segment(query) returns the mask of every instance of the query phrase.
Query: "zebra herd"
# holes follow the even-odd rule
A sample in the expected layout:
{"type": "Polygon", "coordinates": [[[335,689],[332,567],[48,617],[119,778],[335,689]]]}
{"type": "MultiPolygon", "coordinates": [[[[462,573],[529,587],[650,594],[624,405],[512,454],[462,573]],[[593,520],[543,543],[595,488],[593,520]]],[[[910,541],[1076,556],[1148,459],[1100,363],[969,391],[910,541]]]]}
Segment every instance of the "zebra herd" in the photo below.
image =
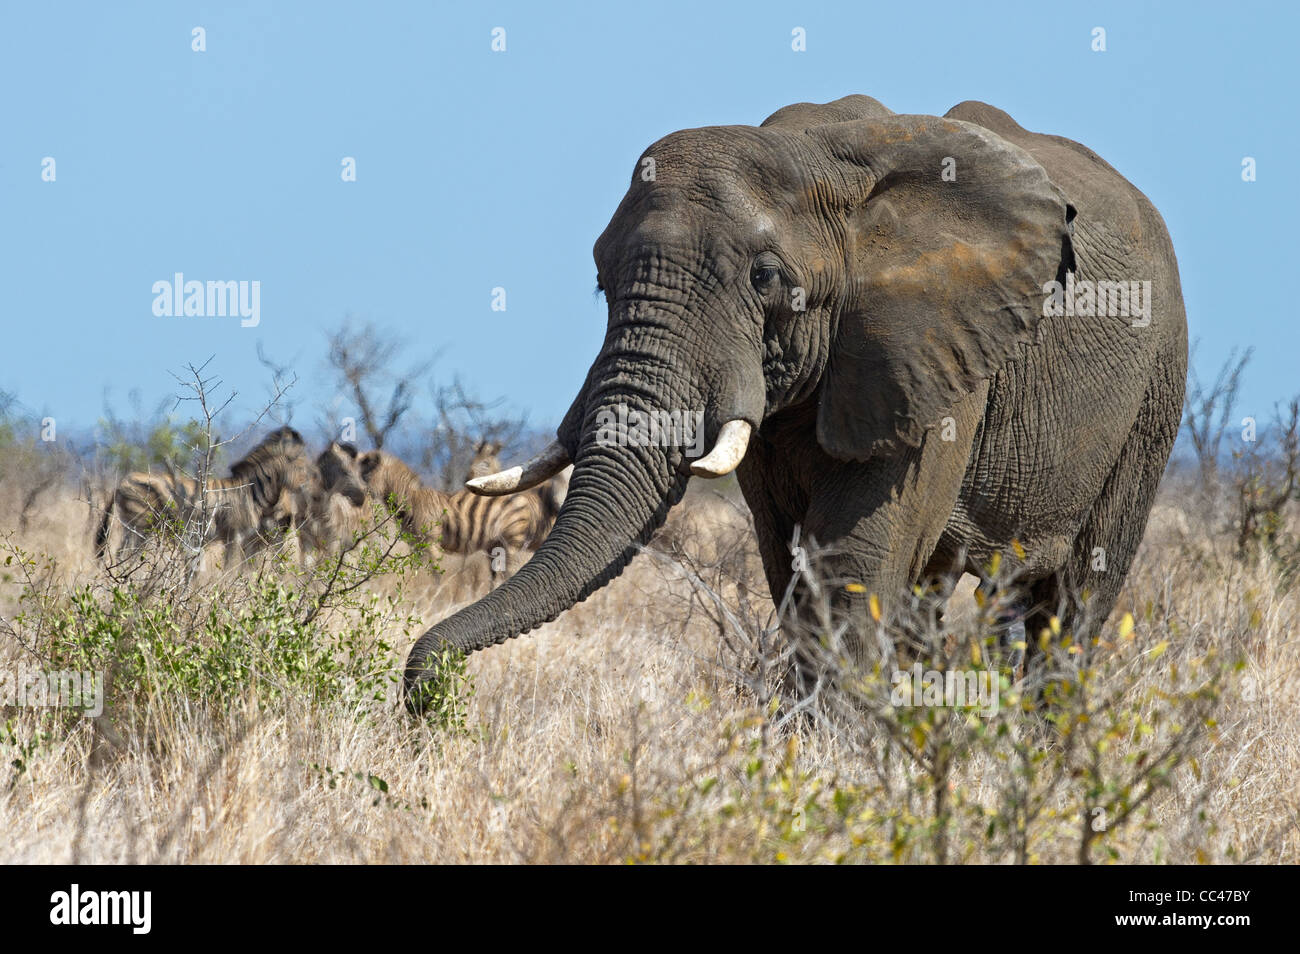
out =
{"type": "MultiPolygon", "coordinates": [[[[398,457],[380,450],[361,452],[351,443],[333,441],[313,460],[300,433],[288,426],[273,431],[230,469],[230,476],[200,481],[174,473],[131,473],[121,480],[107,502],[95,536],[95,554],[100,560],[109,561],[109,541],[116,524],[122,536],[112,560],[119,564],[137,556],[151,537],[167,527],[184,535],[194,547],[217,541],[225,546],[227,566],[246,559],[277,540],[295,537],[302,559],[335,554],[354,540],[373,514],[370,501],[380,501],[399,522],[403,532],[425,542],[439,544],[444,552],[463,554],[536,548],[550,531],[567,490],[569,470],[524,493],[506,497],[484,497],[465,489],[448,493],[424,486],[415,472],[398,457]]],[[[466,479],[500,471],[499,445],[482,442],[466,479]]]]}

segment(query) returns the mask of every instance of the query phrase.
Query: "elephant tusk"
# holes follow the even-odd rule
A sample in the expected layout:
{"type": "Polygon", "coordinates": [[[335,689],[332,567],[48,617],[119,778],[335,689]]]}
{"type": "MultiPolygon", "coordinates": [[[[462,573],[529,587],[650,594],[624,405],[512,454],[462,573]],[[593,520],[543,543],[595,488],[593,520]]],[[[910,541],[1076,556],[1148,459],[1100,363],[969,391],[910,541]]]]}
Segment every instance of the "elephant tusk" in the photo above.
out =
{"type": "Polygon", "coordinates": [[[717,478],[731,473],[739,465],[746,451],[751,433],[751,425],[746,421],[734,418],[723,425],[713,448],[707,455],[691,463],[690,468],[693,474],[707,478],[717,478]]]}
{"type": "Polygon", "coordinates": [[[467,481],[466,486],[474,493],[485,496],[501,496],[529,489],[551,478],[570,464],[568,451],[557,441],[523,464],[467,481]]]}

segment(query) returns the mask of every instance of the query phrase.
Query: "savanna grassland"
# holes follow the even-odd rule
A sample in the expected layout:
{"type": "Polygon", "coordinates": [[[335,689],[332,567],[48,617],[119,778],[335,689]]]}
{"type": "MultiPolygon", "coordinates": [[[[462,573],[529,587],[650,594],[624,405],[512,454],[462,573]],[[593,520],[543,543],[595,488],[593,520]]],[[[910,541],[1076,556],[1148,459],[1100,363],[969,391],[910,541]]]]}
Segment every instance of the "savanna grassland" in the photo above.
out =
{"type": "MultiPolygon", "coordinates": [[[[92,558],[91,537],[105,491],[64,479],[29,503],[25,473],[8,471],[1,484],[0,668],[101,668],[109,674],[103,715],[93,720],[59,708],[6,707],[0,720],[0,854],[5,862],[932,862],[1300,862],[1300,638],[1300,601],[1278,547],[1238,547],[1233,496],[1168,479],[1120,603],[1095,647],[1071,647],[1068,634],[1048,634],[1062,674],[1037,708],[1004,681],[998,713],[886,704],[889,688],[865,679],[857,702],[799,714],[780,690],[783,658],[744,506],[732,486],[695,487],[650,548],[614,583],[539,632],[445,666],[441,701],[421,720],[401,708],[396,677],[408,648],[424,627],[489,587],[488,558],[421,555],[381,528],[338,560],[303,570],[289,546],[236,573],[220,567],[220,550],[209,548],[193,577],[156,565],[115,581],[92,558]]],[[[968,576],[954,597],[936,652],[978,660],[984,616],[968,576]]]]}

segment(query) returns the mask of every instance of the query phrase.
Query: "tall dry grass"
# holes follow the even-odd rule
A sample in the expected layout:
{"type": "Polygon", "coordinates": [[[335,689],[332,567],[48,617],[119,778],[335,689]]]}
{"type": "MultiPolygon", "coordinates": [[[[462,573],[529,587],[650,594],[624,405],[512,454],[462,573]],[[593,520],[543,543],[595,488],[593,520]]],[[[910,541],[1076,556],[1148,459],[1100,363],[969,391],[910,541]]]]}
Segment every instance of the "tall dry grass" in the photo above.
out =
{"type": "MultiPolygon", "coordinates": [[[[1035,714],[1005,712],[1001,737],[977,738],[982,725],[881,722],[894,716],[787,719],[774,688],[782,660],[770,627],[772,612],[743,508],[714,495],[691,493],[656,546],[614,583],[539,632],[469,658],[463,727],[415,721],[391,699],[359,716],[356,707],[288,691],[275,700],[250,689],[222,708],[163,693],[135,700],[134,718],[111,740],[91,720],[73,719],[44,741],[34,741],[43,714],[9,708],[0,777],[0,858],[7,862],[327,863],[332,862],[914,861],[1069,862],[1081,859],[1127,862],[1300,861],[1300,708],[1292,688],[1300,683],[1299,607],[1267,562],[1238,561],[1185,505],[1185,495],[1162,497],[1096,663],[1099,687],[1121,689],[1121,714],[1094,742],[1097,782],[1035,714]],[[1208,676],[1207,658],[1227,666],[1209,701],[1184,705],[1208,676]],[[1176,758],[1144,778],[1171,739],[1185,743],[1176,758]],[[956,753],[937,774],[923,751],[956,753]],[[1107,819],[1097,830],[1091,806],[1105,803],[1107,819]],[[1118,632],[1123,612],[1133,616],[1132,632],[1118,632]]],[[[381,618],[396,663],[425,625],[485,591],[490,581],[485,557],[445,558],[442,576],[414,570],[370,583],[378,593],[401,597],[381,618]]],[[[52,558],[49,586],[67,589],[102,577],[90,559],[88,505],[69,489],[53,495],[10,544],[52,558]]],[[[968,579],[955,597],[950,627],[979,617],[968,579]]],[[[0,636],[0,668],[36,664],[16,639],[0,636]]],[[[13,622],[20,579],[13,572],[0,590],[0,615],[13,622]]],[[[1,498],[0,527],[13,527],[14,500],[1,498]]]]}

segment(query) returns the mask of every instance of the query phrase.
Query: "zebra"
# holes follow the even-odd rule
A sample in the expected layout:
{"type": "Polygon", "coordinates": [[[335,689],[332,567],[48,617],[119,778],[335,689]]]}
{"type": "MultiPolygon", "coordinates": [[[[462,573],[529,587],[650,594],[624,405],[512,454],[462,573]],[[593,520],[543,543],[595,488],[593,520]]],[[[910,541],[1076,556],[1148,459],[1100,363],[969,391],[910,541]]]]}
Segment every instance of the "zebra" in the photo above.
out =
{"type": "MultiPolygon", "coordinates": [[[[444,552],[462,554],[484,551],[497,555],[496,550],[536,549],[552,528],[567,487],[567,480],[559,478],[525,492],[507,497],[483,497],[466,490],[447,493],[423,486],[418,476],[399,458],[382,451],[373,451],[360,455],[359,462],[360,472],[371,494],[383,501],[397,513],[403,531],[425,541],[440,543],[444,552]]],[[[493,575],[500,569],[493,559],[493,575]]]]}
{"type": "Polygon", "coordinates": [[[467,482],[472,479],[489,475],[502,470],[502,466],[499,456],[502,449],[502,443],[485,439],[479,441],[475,449],[475,453],[463,482],[467,482]]]}
{"type": "Polygon", "coordinates": [[[94,539],[95,558],[105,561],[114,513],[125,531],[116,555],[117,562],[138,555],[151,535],[167,527],[193,536],[198,547],[216,538],[226,545],[227,565],[237,556],[246,559],[267,542],[269,531],[294,520],[294,490],[313,481],[311,462],[307,459],[303,437],[287,425],[272,432],[230,469],[229,478],[209,478],[202,486],[197,479],[177,474],[169,467],[166,474],[135,472],[124,477],[110,497],[94,539]],[[206,518],[204,526],[194,527],[194,521],[206,518]]]}
{"type": "Polygon", "coordinates": [[[358,449],[351,443],[332,441],[315,460],[316,480],[297,491],[298,527],[302,559],[305,563],[311,553],[336,554],[355,539],[370,512],[366,504],[366,487],[358,467],[358,449]]]}

